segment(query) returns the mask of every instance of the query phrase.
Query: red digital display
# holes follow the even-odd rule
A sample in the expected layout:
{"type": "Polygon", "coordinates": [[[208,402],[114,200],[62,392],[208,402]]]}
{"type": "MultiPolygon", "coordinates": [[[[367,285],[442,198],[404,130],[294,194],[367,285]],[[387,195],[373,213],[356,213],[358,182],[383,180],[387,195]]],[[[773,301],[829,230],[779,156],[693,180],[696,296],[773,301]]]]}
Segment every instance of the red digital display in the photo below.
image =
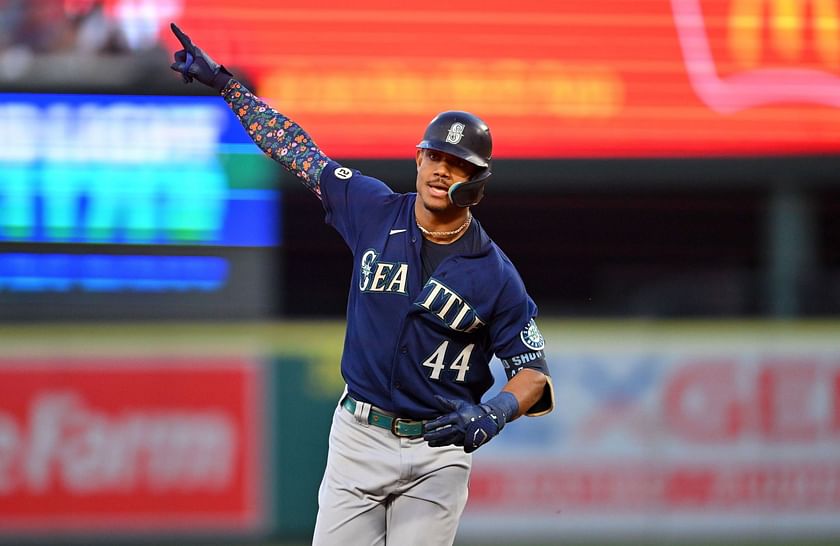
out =
{"type": "MultiPolygon", "coordinates": [[[[410,157],[427,122],[440,110],[467,109],[486,119],[494,134],[496,157],[536,158],[725,156],[830,153],[840,152],[840,0],[601,0],[597,2],[469,0],[455,3],[433,0],[421,4],[366,0],[349,5],[339,0],[318,0],[292,8],[269,0],[185,2],[178,23],[214,58],[255,81],[256,91],[278,109],[302,124],[330,157],[410,157]]],[[[176,50],[175,38],[165,37],[167,45],[176,50]]]]}

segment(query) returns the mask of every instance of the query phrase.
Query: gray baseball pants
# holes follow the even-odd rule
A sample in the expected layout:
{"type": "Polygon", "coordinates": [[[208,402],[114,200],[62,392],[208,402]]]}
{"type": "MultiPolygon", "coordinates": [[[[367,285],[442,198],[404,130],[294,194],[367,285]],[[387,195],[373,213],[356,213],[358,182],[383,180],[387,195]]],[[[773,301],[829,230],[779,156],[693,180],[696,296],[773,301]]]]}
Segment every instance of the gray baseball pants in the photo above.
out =
{"type": "Polygon", "coordinates": [[[432,448],[421,438],[414,439],[397,437],[391,431],[367,424],[370,405],[359,403],[355,415],[338,405],[333,417],[326,468],[319,491],[319,508],[312,546],[444,546],[453,544],[459,520],[467,500],[471,455],[464,452],[462,447],[451,446],[432,448]]]}

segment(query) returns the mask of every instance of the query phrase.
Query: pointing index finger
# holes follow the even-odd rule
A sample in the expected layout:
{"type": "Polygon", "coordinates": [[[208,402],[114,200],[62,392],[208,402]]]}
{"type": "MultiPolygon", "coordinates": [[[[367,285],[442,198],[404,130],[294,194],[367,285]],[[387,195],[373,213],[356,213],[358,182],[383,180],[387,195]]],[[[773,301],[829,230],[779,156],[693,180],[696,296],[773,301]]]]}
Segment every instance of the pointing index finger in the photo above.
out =
{"type": "Polygon", "coordinates": [[[192,45],[191,40],[173,21],[170,26],[172,31],[185,49],[189,49],[192,45]]]}

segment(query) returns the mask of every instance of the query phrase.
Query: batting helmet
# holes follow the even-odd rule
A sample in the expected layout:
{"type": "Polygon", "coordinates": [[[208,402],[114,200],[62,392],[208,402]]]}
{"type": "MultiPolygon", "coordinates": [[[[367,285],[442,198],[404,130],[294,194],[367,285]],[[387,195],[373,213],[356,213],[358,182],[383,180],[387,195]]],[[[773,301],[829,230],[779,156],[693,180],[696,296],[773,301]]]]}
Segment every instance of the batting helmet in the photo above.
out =
{"type": "Polygon", "coordinates": [[[461,111],[448,111],[439,114],[430,122],[426,129],[422,140],[417,146],[418,148],[436,150],[458,157],[479,168],[468,180],[453,184],[449,189],[449,200],[460,208],[475,205],[483,198],[485,185],[491,173],[492,139],[489,129],[485,122],[473,114],[461,111]]]}

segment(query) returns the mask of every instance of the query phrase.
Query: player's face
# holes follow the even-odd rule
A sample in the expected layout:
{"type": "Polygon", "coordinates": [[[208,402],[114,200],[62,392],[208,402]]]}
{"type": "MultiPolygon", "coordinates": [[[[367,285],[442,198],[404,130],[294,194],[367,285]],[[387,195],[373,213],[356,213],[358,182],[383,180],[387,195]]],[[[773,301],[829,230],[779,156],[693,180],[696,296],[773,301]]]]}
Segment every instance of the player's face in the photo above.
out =
{"type": "Polygon", "coordinates": [[[450,201],[448,195],[449,187],[455,183],[468,180],[477,169],[475,166],[460,158],[440,151],[424,149],[418,149],[417,154],[417,179],[416,183],[418,196],[427,210],[435,212],[443,211],[456,207],[450,201]]]}

